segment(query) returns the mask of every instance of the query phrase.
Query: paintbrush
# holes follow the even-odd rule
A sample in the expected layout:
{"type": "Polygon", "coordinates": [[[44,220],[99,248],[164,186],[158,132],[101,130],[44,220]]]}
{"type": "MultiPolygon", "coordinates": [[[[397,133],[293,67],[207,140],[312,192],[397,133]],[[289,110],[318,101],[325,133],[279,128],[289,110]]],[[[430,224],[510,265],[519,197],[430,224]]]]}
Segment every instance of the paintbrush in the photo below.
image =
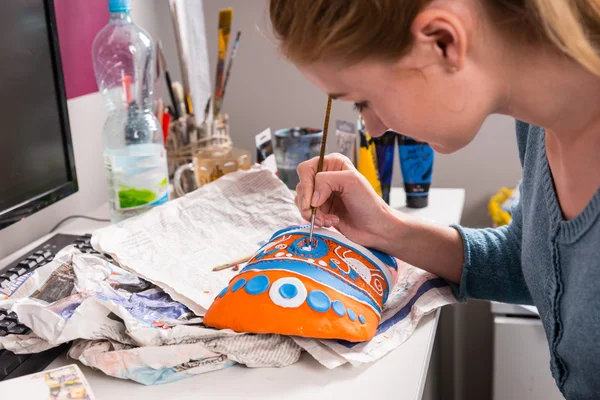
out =
{"type": "Polygon", "coordinates": [[[221,110],[227,84],[229,80],[230,75],[232,66],[237,52],[241,35],[241,31],[238,31],[231,52],[224,81],[221,87],[217,93],[216,112],[217,116],[221,110]]]}
{"type": "Polygon", "coordinates": [[[185,101],[185,92],[182,83],[175,81],[172,86],[176,102],[176,107],[180,109],[179,110],[180,114],[185,116],[186,112],[185,101]]]}
{"type": "MultiPolygon", "coordinates": [[[[218,41],[218,55],[216,76],[215,85],[215,94],[213,100],[215,105],[219,104],[218,95],[222,87],[224,74],[226,53],[227,51],[233,15],[233,8],[228,8],[220,11],[219,16],[218,41]]],[[[218,114],[218,108],[213,106],[213,112],[215,119],[218,114]]]]}
{"type": "Polygon", "coordinates": [[[158,58],[162,66],[162,70],[164,70],[165,77],[166,83],[167,88],[172,105],[172,109],[173,115],[175,120],[179,119],[180,115],[178,108],[178,104],[173,90],[173,83],[169,71],[167,61],[162,47],[162,43],[159,39],[158,44],[158,58]]]}
{"type": "Polygon", "coordinates": [[[206,104],[204,112],[204,117],[203,124],[206,123],[207,120],[209,115],[211,102],[211,97],[209,97],[206,104]]]}
{"type": "MultiPolygon", "coordinates": [[[[324,124],[323,134],[317,171],[317,174],[322,172],[326,147],[327,135],[328,131],[331,108],[332,102],[332,98],[333,97],[329,96],[327,106],[324,124]]],[[[309,239],[307,246],[312,249],[313,243],[313,238],[315,219],[317,211],[317,207],[312,207],[311,220],[310,228],[309,239]]]]}
{"type": "Polygon", "coordinates": [[[248,256],[241,258],[232,262],[218,266],[214,268],[213,267],[213,271],[219,271],[227,269],[232,268],[241,264],[244,263],[248,262],[253,256],[248,256]]]}

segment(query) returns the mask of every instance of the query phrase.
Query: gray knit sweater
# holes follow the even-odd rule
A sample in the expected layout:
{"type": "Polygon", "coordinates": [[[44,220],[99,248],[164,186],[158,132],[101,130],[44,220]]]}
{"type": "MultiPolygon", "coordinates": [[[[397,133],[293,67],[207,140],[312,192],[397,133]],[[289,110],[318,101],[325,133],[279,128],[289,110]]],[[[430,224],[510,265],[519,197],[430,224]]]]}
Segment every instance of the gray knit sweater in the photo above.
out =
{"type": "Polygon", "coordinates": [[[581,213],[572,220],[564,220],[555,190],[545,148],[545,130],[517,121],[517,135],[523,171],[520,200],[513,210],[513,219],[509,225],[495,229],[467,229],[456,226],[463,238],[465,262],[460,285],[454,285],[455,294],[459,299],[474,298],[521,304],[533,304],[538,308],[548,341],[551,355],[550,368],[559,388],[567,399],[600,399],[600,188],[581,213]]]}

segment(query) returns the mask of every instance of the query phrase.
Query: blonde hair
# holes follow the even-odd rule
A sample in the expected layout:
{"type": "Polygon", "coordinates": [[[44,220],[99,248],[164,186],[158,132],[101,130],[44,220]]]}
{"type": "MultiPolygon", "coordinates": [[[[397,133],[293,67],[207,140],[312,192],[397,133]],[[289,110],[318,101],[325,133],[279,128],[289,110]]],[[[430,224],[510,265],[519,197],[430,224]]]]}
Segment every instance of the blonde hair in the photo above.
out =
{"type": "MultiPolygon", "coordinates": [[[[275,34],[281,42],[284,52],[294,63],[306,65],[318,61],[335,61],[352,64],[367,59],[377,59],[383,61],[397,60],[409,52],[412,44],[411,25],[417,15],[431,0],[270,0],[270,17],[275,34]]],[[[509,30],[527,30],[550,43],[594,74],[600,76],[600,0],[487,0],[482,2],[494,15],[493,22],[512,25],[509,30]]]]}

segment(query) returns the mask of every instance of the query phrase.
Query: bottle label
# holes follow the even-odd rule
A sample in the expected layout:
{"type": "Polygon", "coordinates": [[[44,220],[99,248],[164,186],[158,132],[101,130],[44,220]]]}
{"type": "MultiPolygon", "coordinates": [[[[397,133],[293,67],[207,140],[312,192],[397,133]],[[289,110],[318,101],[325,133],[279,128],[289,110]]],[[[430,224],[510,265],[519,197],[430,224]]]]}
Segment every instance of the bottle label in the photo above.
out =
{"type": "Polygon", "coordinates": [[[142,144],[128,146],[120,149],[108,150],[104,153],[105,166],[108,172],[108,185],[111,192],[110,196],[116,210],[129,210],[162,204],[168,200],[168,172],[166,152],[160,144],[142,144]]]}
{"type": "Polygon", "coordinates": [[[403,179],[408,193],[412,195],[427,194],[431,183],[434,158],[434,153],[432,148],[425,143],[416,142],[410,139],[402,138],[399,145],[400,160],[403,179]]]}

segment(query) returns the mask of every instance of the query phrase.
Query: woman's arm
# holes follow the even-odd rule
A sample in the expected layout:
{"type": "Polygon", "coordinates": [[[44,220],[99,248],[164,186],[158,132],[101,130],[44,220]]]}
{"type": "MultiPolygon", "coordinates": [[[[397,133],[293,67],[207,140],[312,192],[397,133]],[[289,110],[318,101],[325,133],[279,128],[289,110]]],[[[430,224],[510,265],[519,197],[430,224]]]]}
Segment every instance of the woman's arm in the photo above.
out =
{"type": "Polygon", "coordinates": [[[452,283],[455,294],[459,299],[474,298],[521,304],[532,304],[532,300],[523,276],[521,265],[521,208],[519,202],[512,209],[512,220],[509,225],[494,229],[470,229],[457,226],[450,227],[437,225],[398,213],[394,216],[396,228],[389,231],[389,235],[381,243],[382,250],[410,264],[438,275],[452,283]]]}

